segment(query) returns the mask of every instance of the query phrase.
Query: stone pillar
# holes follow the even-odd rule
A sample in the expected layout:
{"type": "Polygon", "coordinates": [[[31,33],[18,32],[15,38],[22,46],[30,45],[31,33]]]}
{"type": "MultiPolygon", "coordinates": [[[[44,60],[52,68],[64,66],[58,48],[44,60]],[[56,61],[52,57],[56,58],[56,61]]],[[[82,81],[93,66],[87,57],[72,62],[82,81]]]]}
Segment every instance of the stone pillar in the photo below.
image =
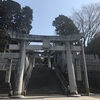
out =
{"type": "Polygon", "coordinates": [[[33,55],[33,59],[32,66],[35,67],[35,55],[33,55]]]}
{"type": "Polygon", "coordinates": [[[55,54],[53,58],[54,62],[53,60],[53,66],[57,65],[56,64],[56,58],[55,54]]]}
{"type": "Polygon", "coordinates": [[[67,60],[68,73],[69,81],[70,89],[70,93],[73,94],[78,94],[77,91],[76,81],[75,77],[74,66],[72,60],[72,56],[71,52],[70,43],[68,42],[66,42],[66,55],[67,57],[66,56],[67,60]]]}
{"type": "Polygon", "coordinates": [[[22,40],[20,46],[20,54],[18,63],[18,67],[17,72],[16,79],[14,92],[14,96],[12,97],[21,97],[22,89],[23,80],[24,70],[25,63],[26,51],[26,41],[22,40]]]}
{"type": "Polygon", "coordinates": [[[60,60],[59,53],[59,52],[57,52],[57,66],[59,63],[59,58],[60,60]]]}
{"type": "Polygon", "coordinates": [[[62,51],[62,66],[63,68],[66,63],[65,62],[65,51],[62,51]]]}
{"type": "Polygon", "coordinates": [[[27,55],[26,57],[25,62],[25,66],[24,71],[25,73],[28,68],[29,66],[29,60],[27,55]]]}
{"type": "Polygon", "coordinates": [[[11,74],[12,64],[12,59],[8,59],[8,64],[6,70],[6,74],[5,81],[6,83],[10,83],[11,74]]]}
{"type": "Polygon", "coordinates": [[[50,54],[48,52],[48,67],[51,68],[51,63],[50,54]]]}
{"type": "Polygon", "coordinates": [[[81,47],[83,59],[83,66],[84,72],[85,82],[86,92],[88,96],[90,92],[89,86],[88,77],[86,64],[85,56],[83,43],[81,43],[81,47]]]}

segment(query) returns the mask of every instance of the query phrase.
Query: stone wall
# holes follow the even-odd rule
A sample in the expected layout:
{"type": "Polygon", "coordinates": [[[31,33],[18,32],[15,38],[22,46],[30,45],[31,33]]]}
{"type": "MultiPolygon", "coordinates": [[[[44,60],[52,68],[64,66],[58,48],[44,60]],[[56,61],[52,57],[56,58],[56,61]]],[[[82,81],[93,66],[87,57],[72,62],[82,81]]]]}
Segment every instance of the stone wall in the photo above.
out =
{"type": "MultiPolygon", "coordinates": [[[[7,66],[9,66],[8,61],[8,59],[4,58],[0,58],[0,70],[6,70],[7,66]]],[[[18,61],[18,59],[12,59],[12,70],[16,70],[17,65],[18,61]]]]}
{"type": "MultiPolygon", "coordinates": [[[[100,71],[100,60],[97,55],[85,55],[86,61],[87,70],[90,71],[100,71]]],[[[73,61],[75,66],[75,58],[78,58],[80,62],[81,69],[83,70],[83,62],[82,55],[73,55],[73,61]]]]}

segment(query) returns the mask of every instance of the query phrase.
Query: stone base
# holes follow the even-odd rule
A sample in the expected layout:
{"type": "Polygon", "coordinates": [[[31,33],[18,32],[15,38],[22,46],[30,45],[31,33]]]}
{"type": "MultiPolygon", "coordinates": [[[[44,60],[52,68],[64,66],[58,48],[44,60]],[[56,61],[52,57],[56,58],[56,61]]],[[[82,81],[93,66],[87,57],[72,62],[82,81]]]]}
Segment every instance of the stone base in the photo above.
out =
{"type": "Polygon", "coordinates": [[[80,95],[85,96],[94,96],[96,94],[94,93],[87,93],[89,94],[85,93],[80,95]]]}
{"type": "Polygon", "coordinates": [[[9,98],[24,98],[24,96],[22,95],[14,95],[9,98]]]}
{"type": "Polygon", "coordinates": [[[67,96],[72,97],[80,97],[81,95],[77,93],[69,93],[69,95],[67,96]]]}
{"type": "Polygon", "coordinates": [[[71,94],[68,96],[73,97],[80,97],[82,95],[78,94],[71,94]]]}

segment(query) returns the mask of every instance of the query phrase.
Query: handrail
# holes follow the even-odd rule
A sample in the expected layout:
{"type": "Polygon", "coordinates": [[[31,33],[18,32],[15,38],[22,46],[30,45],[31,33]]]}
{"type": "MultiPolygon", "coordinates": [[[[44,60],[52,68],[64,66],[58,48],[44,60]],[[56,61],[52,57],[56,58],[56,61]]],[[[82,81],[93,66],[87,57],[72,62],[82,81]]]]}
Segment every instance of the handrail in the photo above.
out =
{"type": "Polygon", "coordinates": [[[59,80],[61,84],[61,86],[65,94],[69,93],[68,92],[68,82],[66,80],[57,67],[55,67],[55,70],[57,77],[59,80]]]}
{"type": "Polygon", "coordinates": [[[23,87],[23,92],[26,92],[27,86],[30,80],[30,79],[32,72],[33,68],[32,63],[32,61],[30,61],[30,64],[28,68],[24,74],[23,87]]]}

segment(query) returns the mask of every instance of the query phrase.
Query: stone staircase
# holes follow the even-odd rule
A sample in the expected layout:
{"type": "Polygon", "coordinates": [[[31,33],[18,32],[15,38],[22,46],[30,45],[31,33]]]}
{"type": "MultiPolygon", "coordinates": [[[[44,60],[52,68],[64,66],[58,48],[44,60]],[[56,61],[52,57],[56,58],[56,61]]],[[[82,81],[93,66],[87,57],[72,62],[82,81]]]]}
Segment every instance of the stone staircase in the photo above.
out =
{"type": "Polygon", "coordinates": [[[30,81],[28,87],[26,94],[27,96],[38,95],[44,95],[59,94],[64,94],[60,84],[55,74],[55,73],[52,72],[51,68],[43,67],[34,67],[33,70],[30,81]]]}
{"type": "Polygon", "coordinates": [[[88,76],[90,89],[90,92],[95,93],[96,93],[100,94],[100,71],[99,70],[97,71],[88,71],[88,76]]]}
{"type": "Polygon", "coordinates": [[[11,83],[4,83],[0,84],[0,94],[9,94],[11,87],[11,83]]]}
{"type": "Polygon", "coordinates": [[[2,70],[0,70],[0,94],[9,94],[11,87],[11,83],[5,83],[5,74],[6,72],[2,70]]]}

